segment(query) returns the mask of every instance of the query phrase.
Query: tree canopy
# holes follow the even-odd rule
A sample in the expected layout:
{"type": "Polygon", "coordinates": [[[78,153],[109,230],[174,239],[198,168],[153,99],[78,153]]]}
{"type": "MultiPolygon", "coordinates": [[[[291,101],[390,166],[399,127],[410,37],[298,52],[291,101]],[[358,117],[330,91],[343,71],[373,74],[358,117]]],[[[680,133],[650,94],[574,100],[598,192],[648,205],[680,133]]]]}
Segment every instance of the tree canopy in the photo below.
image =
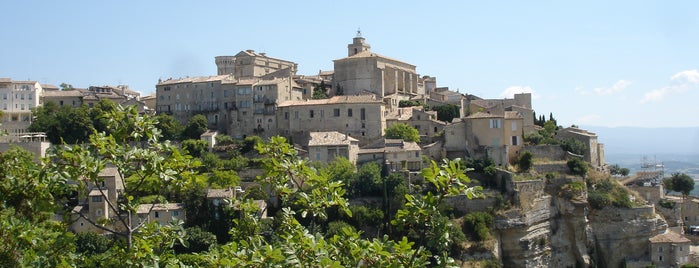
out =
{"type": "Polygon", "coordinates": [[[413,127],[403,123],[399,123],[385,129],[386,134],[386,138],[393,139],[403,139],[404,141],[415,142],[420,142],[420,138],[418,130],[413,127]]]}
{"type": "Polygon", "coordinates": [[[688,196],[690,192],[694,189],[695,183],[693,179],[688,175],[684,173],[675,172],[668,178],[664,178],[663,181],[664,186],[666,189],[682,193],[683,196],[688,196]]]}

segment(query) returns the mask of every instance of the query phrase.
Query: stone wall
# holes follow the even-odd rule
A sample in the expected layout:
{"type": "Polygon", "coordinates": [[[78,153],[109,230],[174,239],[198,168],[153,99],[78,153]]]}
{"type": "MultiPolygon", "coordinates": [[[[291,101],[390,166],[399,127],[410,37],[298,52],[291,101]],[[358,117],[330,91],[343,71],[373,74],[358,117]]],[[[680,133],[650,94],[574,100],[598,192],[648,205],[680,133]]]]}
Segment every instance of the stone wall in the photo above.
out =
{"type": "Polygon", "coordinates": [[[535,158],[546,158],[550,160],[561,160],[566,158],[566,152],[558,145],[537,145],[535,146],[526,146],[521,150],[531,152],[535,158]]]}
{"type": "Polygon", "coordinates": [[[457,212],[462,214],[466,214],[474,212],[483,212],[487,211],[495,206],[498,200],[494,197],[484,198],[470,199],[465,195],[459,195],[457,196],[450,196],[445,198],[444,201],[447,206],[453,208],[457,212]]]}

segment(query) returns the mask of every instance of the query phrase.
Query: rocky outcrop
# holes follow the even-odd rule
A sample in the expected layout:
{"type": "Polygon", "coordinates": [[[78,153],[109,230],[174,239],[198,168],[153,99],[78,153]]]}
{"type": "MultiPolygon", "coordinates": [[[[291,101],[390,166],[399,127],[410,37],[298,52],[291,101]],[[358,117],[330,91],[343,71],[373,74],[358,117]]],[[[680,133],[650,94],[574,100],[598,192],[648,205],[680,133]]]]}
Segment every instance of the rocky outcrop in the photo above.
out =
{"type": "Polygon", "coordinates": [[[650,205],[645,207],[624,209],[622,208],[607,208],[600,210],[591,211],[589,215],[589,224],[592,229],[592,233],[595,243],[595,258],[599,267],[618,267],[623,263],[625,259],[642,259],[649,256],[649,238],[664,232],[668,227],[667,223],[660,216],[655,213],[654,206],[650,205]]]}

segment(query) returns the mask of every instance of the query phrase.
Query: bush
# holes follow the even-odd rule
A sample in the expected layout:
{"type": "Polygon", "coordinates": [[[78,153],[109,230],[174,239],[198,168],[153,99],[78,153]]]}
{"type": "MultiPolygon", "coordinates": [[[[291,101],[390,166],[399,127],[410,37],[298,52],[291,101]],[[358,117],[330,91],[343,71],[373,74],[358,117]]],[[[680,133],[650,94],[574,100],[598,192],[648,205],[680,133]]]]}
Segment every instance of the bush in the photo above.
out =
{"type": "Polygon", "coordinates": [[[592,191],[588,193],[588,202],[592,208],[597,209],[602,209],[612,204],[610,196],[606,193],[604,193],[596,191],[592,191]]]}
{"type": "Polygon", "coordinates": [[[588,168],[587,163],[585,162],[581,159],[577,158],[573,158],[567,162],[567,166],[569,167],[571,173],[575,175],[579,175],[584,176],[587,174],[588,168]]]}
{"type": "Polygon", "coordinates": [[[531,167],[533,163],[533,155],[530,151],[525,151],[519,155],[518,158],[517,163],[519,167],[520,171],[525,172],[523,171],[528,171],[531,167]]]}
{"type": "Polygon", "coordinates": [[[76,244],[76,252],[81,253],[87,255],[91,255],[100,254],[105,252],[110,249],[113,244],[112,240],[106,236],[91,232],[83,232],[81,233],[77,233],[75,242],[76,244]]]}
{"type": "Polygon", "coordinates": [[[560,147],[566,151],[567,151],[577,155],[584,155],[587,149],[587,147],[584,143],[580,141],[575,139],[569,138],[570,139],[565,139],[560,141],[560,147]]]}
{"type": "Polygon", "coordinates": [[[345,235],[344,234],[343,229],[345,228],[349,228],[355,232],[355,228],[349,224],[343,221],[333,221],[328,224],[327,231],[325,232],[325,236],[326,238],[330,238],[336,235],[341,236],[345,235]]]}
{"type": "Polygon", "coordinates": [[[674,209],[676,204],[675,202],[671,201],[660,200],[659,203],[660,206],[669,209],[674,209]]]}
{"type": "Polygon", "coordinates": [[[566,184],[562,186],[561,191],[561,195],[567,199],[571,199],[582,194],[585,189],[585,186],[583,182],[579,181],[574,181],[566,184]]]}
{"type": "Polygon", "coordinates": [[[490,236],[490,229],[494,223],[494,219],[492,215],[488,213],[484,212],[474,212],[467,214],[464,218],[464,222],[463,229],[464,233],[469,235],[469,236],[477,241],[482,241],[488,239],[490,236]]]}
{"type": "Polygon", "coordinates": [[[186,229],[186,234],[184,238],[186,242],[187,246],[177,245],[174,247],[175,253],[195,253],[199,252],[208,251],[212,246],[216,245],[217,240],[216,236],[212,233],[204,230],[199,227],[191,227],[186,229]]]}

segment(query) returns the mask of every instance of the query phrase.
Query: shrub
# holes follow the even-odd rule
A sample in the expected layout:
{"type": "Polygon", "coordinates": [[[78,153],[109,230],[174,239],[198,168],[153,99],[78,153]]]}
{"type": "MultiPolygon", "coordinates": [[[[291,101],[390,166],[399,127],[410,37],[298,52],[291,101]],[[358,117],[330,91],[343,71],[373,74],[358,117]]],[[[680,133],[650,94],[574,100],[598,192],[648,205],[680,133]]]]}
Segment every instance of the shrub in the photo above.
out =
{"type": "Polygon", "coordinates": [[[660,206],[666,208],[670,209],[674,209],[676,204],[676,203],[672,201],[660,200],[659,203],[660,206]]]}
{"type": "Polygon", "coordinates": [[[469,235],[477,241],[482,241],[488,239],[490,236],[490,228],[493,226],[494,220],[493,216],[491,214],[484,212],[475,212],[467,214],[464,218],[464,222],[463,229],[464,233],[469,235]]]}
{"type": "Polygon", "coordinates": [[[592,208],[597,209],[601,209],[608,206],[612,204],[610,196],[606,193],[604,193],[597,191],[592,191],[588,193],[588,202],[592,208]]]}
{"type": "Polygon", "coordinates": [[[586,150],[587,150],[587,146],[582,142],[578,140],[570,138],[569,139],[565,139],[560,141],[561,145],[560,143],[561,148],[567,151],[577,155],[584,155],[586,150]]]}
{"type": "Polygon", "coordinates": [[[343,221],[333,221],[328,224],[327,230],[325,233],[325,237],[328,238],[332,237],[336,235],[341,236],[343,236],[344,232],[343,231],[344,228],[350,228],[354,233],[355,229],[355,228],[349,224],[343,221]]]}
{"type": "Polygon", "coordinates": [[[533,155],[530,151],[525,151],[519,155],[518,158],[517,163],[519,167],[520,171],[524,172],[530,169],[533,163],[533,155]]]}
{"type": "Polygon", "coordinates": [[[582,160],[582,159],[577,158],[573,158],[567,162],[567,166],[569,167],[571,173],[577,175],[585,176],[588,170],[588,168],[587,163],[582,160]]]}

